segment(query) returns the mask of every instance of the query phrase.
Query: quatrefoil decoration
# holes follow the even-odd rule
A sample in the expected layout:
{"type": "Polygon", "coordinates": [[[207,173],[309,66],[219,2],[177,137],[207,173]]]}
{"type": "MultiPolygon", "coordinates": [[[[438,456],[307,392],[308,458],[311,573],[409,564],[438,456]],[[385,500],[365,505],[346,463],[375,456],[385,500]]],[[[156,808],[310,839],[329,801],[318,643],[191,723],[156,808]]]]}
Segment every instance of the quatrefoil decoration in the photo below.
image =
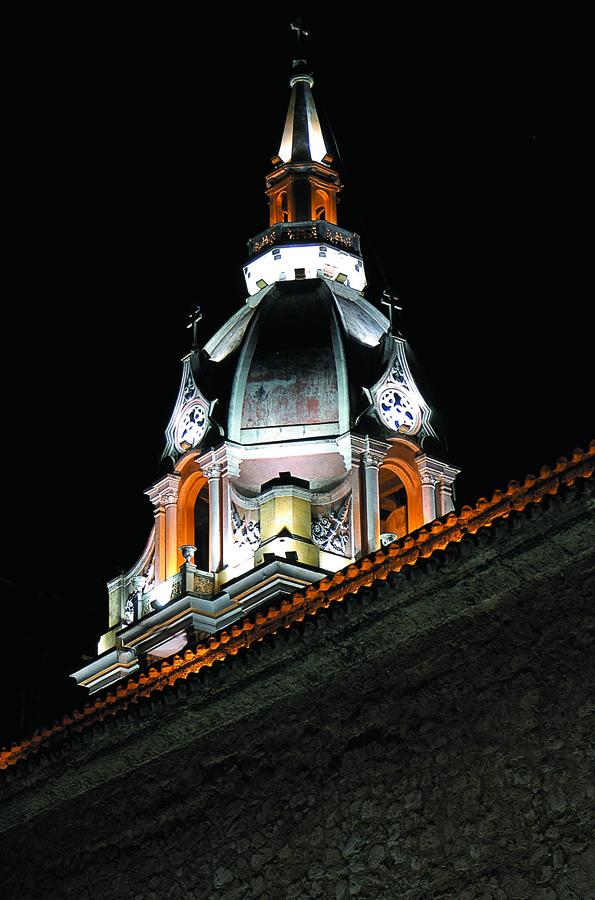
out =
{"type": "Polygon", "coordinates": [[[413,433],[419,418],[419,410],[417,406],[407,395],[403,390],[388,386],[380,395],[378,399],[378,410],[385,425],[391,430],[408,433],[413,433]]]}

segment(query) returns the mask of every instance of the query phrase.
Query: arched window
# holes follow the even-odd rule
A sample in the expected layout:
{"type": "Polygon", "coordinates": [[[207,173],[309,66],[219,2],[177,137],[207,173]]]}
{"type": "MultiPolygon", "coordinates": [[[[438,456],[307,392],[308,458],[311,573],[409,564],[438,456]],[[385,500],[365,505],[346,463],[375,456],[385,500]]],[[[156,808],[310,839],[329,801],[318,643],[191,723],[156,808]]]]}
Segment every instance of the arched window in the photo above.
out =
{"type": "Polygon", "coordinates": [[[314,218],[318,220],[327,220],[329,217],[329,196],[326,191],[316,190],[313,198],[314,218]]]}
{"type": "Polygon", "coordinates": [[[194,507],[194,543],[197,548],[196,553],[194,558],[196,567],[203,571],[208,571],[209,567],[209,491],[208,482],[205,482],[197,495],[194,507]]]}
{"type": "Polygon", "coordinates": [[[276,222],[285,222],[289,221],[288,195],[286,191],[281,191],[276,197],[276,222]]]}
{"type": "Polygon", "coordinates": [[[390,533],[402,537],[408,533],[407,497],[405,487],[397,473],[390,466],[381,466],[379,473],[380,519],[380,534],[390,533]]]}

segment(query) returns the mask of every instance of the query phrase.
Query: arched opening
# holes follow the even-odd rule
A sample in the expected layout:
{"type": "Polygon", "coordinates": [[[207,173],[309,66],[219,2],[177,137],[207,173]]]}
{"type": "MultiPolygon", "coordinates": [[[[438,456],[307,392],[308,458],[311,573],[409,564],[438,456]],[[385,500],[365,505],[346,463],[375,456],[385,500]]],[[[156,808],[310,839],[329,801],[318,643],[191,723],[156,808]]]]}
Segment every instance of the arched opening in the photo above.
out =
{"type": "Polygon", "coordinates": [[[313,200],[314,218],[318,220],[328,220],[330,217],[329,196],[326,191],[316,190],[314,194],[313,200]]]}
{"type": "MultiPolygon", "coordinates": [[[[387,511],[391,497],[396,506],[388,512],[394,512],[402,500],[396,496],[399,481],[404,489],[406,500],[406,533],[410,533],[421,527],[424,523],[422,486],[416,459],[420,449],[412,442],[405,438],[395,438],[390,440],[391,447],[379,472],[381,493],[385,493],[387,500],[386,505],[387,511]],[[394,480],[391,487],[391,476],[394,480]]],[[[399,513],[393,517],[393,522],[404,514],[399,513]]]]}
{"type": "Polygon", "coordinates": [[[280,191],[276,197],[276,222],[285,222],[289,221],[289,206],[288,195],[286,191],[280,191]]]}
{"type": "Polygon", "coordinates": [[[407,494],[405,486],[397,473],[392,467],[382,466],[379,471],[380,529],[381,534],[394,534],[401,539],[409,530],[407,503],[407,494]]]}
{"type": "Polygon", "coordinates": [[[196,567],[203,571],[208,571],[209,567],[209,489],[208,482],[205,482],[197,495],[194,507],[194,544],[197,548],[194,559],[196,567]]]}
{"type": "MultiPolygon", "coordinates": [[[[203,570],[208,570],[208,550],[209,542],[208,525],[208,481],[198,464],[196,451],[190,451],[177,462],[176,470],[181,476],[178,499],[177,534],[177,546],[188,545],[197,545],[197,552],[194,559],[197,566],[203,570]],[[199,501],[199,495],[201,505],[197,508],[199,501]],[[205,527],[205,514],[207,522],[205,527]],[[206,560],[206,565],[201,564],[206,560]]],[[[178,563],[184,562],[180,554],[178,563]]]]}

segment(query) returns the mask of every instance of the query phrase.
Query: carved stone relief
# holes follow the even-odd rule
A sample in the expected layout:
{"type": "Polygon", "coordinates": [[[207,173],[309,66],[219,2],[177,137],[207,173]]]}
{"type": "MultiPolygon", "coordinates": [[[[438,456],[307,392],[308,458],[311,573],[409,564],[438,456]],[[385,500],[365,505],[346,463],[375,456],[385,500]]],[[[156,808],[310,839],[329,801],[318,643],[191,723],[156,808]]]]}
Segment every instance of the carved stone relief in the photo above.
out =
{"type": "Polygon", "coordinates": [[[330,509],[327,513],[312,519],[312,542],[322,549],[350,556],[350,525],[351,495],[347,495],[338,508],[330,509]]]}
{"type": "Polygon", "coordinates": [[[259,522],[251,519],[247,519],[247,514],[241,515],[236,506],[232,504],[231,512],[232,528],[234,544],[238,549],[248,547],[253,551],[257,549],[260,543],[260,526],[259,522]]]}

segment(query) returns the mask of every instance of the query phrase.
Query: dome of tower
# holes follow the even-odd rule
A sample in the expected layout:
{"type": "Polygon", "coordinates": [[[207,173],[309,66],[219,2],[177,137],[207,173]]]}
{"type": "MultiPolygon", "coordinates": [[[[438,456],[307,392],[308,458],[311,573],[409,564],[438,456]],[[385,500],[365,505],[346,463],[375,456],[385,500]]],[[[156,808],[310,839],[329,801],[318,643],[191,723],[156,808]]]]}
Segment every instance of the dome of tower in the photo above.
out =
{"type": "Polygon", "coordinates": [[[384,316],[355,291],[322,278],[278,282],[251,298],[245,310],[224,325],[205,347],[205,369],[211,371],[231,357],[234,364],[225,367],[229,383],[225,392],[221,377],[214,374],[210,380],[217,384],[220,399],[227,393],[228,401],[222,403],[219,418],[228,439],[241,443],[265,443],[311,437],[342,434],[350,429],[365,403],[364,388],[372,385],[380,375],[383,358],[383,341],[389,325],[384,316]],[[225,405],[226,421],[222,421],[225,405]]]}

